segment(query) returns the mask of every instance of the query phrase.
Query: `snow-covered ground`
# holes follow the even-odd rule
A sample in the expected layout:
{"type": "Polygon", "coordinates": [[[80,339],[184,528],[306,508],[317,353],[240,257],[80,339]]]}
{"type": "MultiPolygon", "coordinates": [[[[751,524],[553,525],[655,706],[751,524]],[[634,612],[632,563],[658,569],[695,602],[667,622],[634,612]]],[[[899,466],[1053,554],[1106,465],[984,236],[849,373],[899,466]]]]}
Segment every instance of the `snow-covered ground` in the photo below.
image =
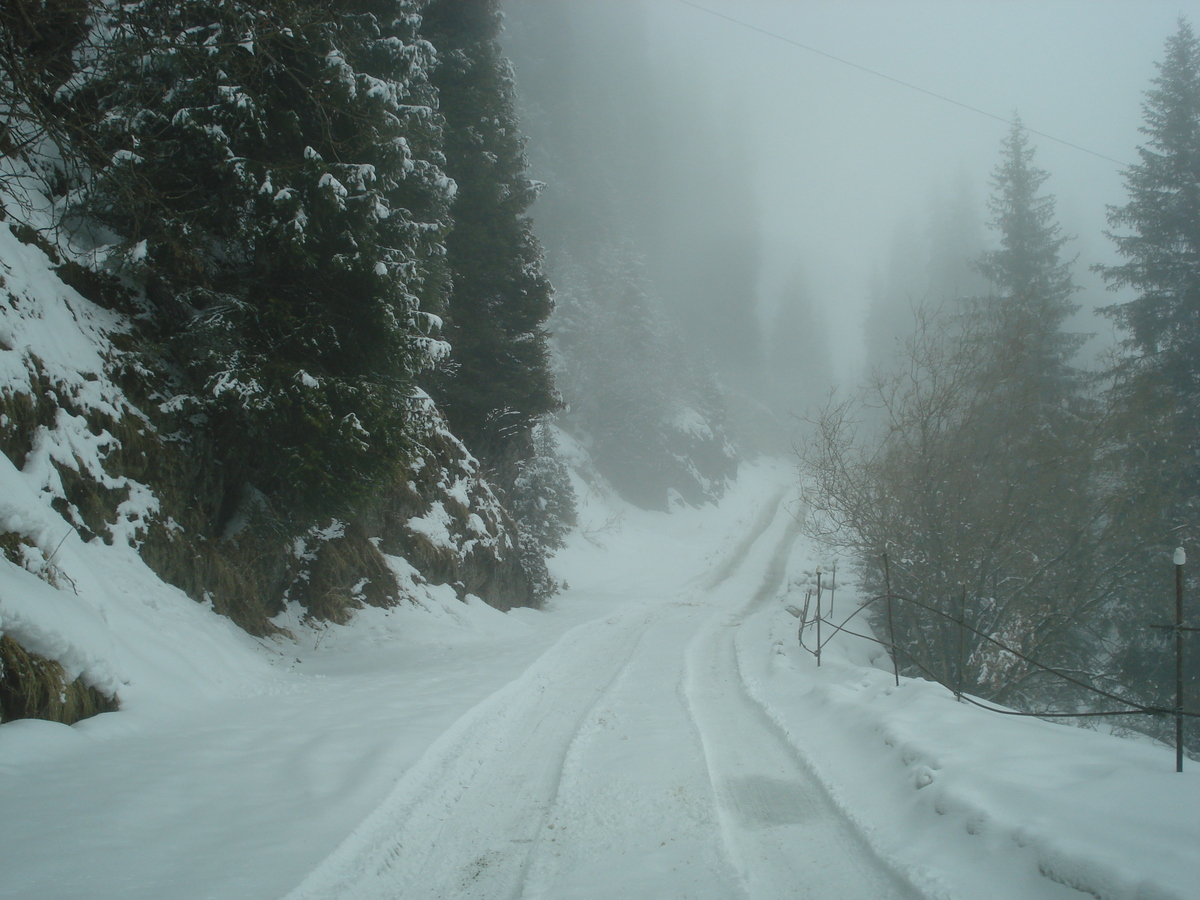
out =
{"type": "MultiPolygon", "coordinates": [[[[649,514],[594,494],[582,506],[582,528],[554,561],[555,574],[571,585],[544,610],[497,611],[434,588],[417,605],[361,612],[350,625],[315,629],[284,619],[297,641],[258,642],[154,578],[131,551],[67,540],[55,558],[94,612],[103,640],[76,637],[92,665],[120,681],[123,709],[69,727],[32,720],[0,725],[0,898],[174,898],[546,898],[1051,898],[1088,896],[1137,900],[1197,897],[1200,887],[1200,775],[1174,773],[1171,749],[1041,721],[1003,717],[960,703],[940,687],[903,679],[898,689],[877,646],[840,638],[829,643],[819,668],[796,644],[796,621],[785,610],[822,558],[797,532],[791,470],[781,463],[744,466],[739,483],[720,506],[649,514]]],[[[836,602],[854,602],[844,580],[836,602]]],[[[21,588],[0,580],[5,597],[21,588]]]]}

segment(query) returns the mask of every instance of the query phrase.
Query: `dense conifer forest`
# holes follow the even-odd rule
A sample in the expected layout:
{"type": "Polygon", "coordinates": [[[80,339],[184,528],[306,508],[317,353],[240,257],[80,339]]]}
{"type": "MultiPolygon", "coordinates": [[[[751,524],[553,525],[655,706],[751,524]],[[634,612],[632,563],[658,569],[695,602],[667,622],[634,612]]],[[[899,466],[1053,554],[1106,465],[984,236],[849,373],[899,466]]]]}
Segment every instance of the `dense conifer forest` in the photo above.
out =
{"type": "MultiPolygon", "coordinates": [[[[32,431],[68,407],[119,438],[104,470],[146,484],[162,503],[135,536],[142,553],[162,576],[259,634],[287,600],[299,600],[311,616],[340,621],[359,603],[398,603],[401,593],[379,552],[402,552],[427,576],[506,606],[539,603],[554,592],[543,557],[572,516],[568,484],[534,431],[559,406],[545,341],[552,294],[526,213],[537,192],[527,175],[509,70],[498,44],[498,2],[147,2],[20,2],[5,5],[0,31],[3,42],[5,219],[54,258],[62,279],[125,322],[110,354],[109,375],[133,403],[125,412],[74,409],[52,389],[3,393],[5,450],[19,462],[32,431]],[[511,510],[533,508],[550,522],[514,521],[511,510]],[[409,526],[431,515],[441,532],[409,526]],[[536,491],[564,494],[556,503],[539,502],[536,491]]],[[[125,496],[66,463],[67,483],[56,503],[80,528],[101,536],[125,496]]]]}

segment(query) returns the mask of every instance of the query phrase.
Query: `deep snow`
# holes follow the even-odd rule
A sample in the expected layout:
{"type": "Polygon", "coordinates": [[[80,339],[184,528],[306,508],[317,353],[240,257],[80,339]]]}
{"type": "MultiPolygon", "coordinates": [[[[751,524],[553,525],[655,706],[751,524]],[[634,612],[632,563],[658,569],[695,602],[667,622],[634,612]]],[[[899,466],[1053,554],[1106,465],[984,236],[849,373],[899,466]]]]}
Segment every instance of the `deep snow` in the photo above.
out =
{"type": "MultiPolygon", "coordinates": [[[[828,645],[820,670],[795,642],[796,621],[785,610],[822,558],[795,527],[790,468],[767,462],[743,468],[738,484],[720,506],[649,514],[585,488],[581,528],[552,566],[571,586],[543,611],[500,612],[434,587],[418,603],[387,611],[364,609],[350,625],[313,628],[283,617],[296,641],[258,642],[153,577],[131,550],[67,540],[58,559],[105,627],[93,649],[122,681],[123,709],[70,727],[29,720],[0,725],[0,897],[46,898],[528,897],[855,897],[1056,898],[1188,898],[1200,883],[1200,776],[1174,773],[1170,748],[1034,720],[1014,720],[959,703],[941,687],[905,678],[897,689],[877,646],[840,638],[828,645]]],[[[3,602],[21,592],[12,579],[0,581],[3,602]]],[[[852,603],[851,586],[842,578],[837,602],[852,603]]]]}

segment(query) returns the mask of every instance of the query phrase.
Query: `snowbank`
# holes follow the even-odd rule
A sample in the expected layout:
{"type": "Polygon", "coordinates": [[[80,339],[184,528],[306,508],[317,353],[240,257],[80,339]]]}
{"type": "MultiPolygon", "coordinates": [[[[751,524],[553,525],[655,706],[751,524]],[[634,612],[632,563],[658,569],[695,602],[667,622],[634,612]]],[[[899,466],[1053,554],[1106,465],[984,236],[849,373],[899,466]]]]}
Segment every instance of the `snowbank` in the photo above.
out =
{"type": "MultiPolygon", "coordinates": [[[[994,870],[1001,885],[1019,878],[1027,897],[1078,896],[1077,890],[1105,900],[1182,900],[1196,896],[1200,873],[1200,766],[1175,774],[1173,749],[1153,743],[1036,719],[1005,716],[955,701],[953,693],[934,683],[902,677],[896,687],[889,659],[878,645],[840,634],[824,649],[821,668],[797,643],[797,620],[787,613],[821,561],[818,551],[800,545],[792,566],[791,597],[784,593],[746,623],[738,642],[739,660],[749,692],[808,761],[839,805],[858,822],[875,848],[934,897],[985,897],[969,887],[994,870]]],[[[859,600],[843,582],[837,592],[838,607],[848,612],[859,600]]]]}
{"type": "MultiPolygon", "coordinates": [[[[0,627],[27,650],[59,662],[70,679],[78,678],[108,695],[118,695],[122,705],[170,708],[227,692],[232,686],[260,680],[266,668],[246,635],[155,576],[130,547],[158,504],[147,487],[127,478],[109,476],[103,462],[117,440],[87,420],[110,421],[141,416],[107,375],[106,358],[117,355],[110,339],[127,328],[121,316],[96,306],[60,280],[44,250],[18,240],[7,223],[0,226],[0,389],[8,397],[27,395],[35,405],[44,393],[58,406],[52,424],[37,426],[20,467],[0,452],[0,530],[20,540],[21,566],[0,558],[0,627]],[[59,472],[73,468],[107,489],[125,492],[110,530],[111,547],[97,538],[86,544],[74,526],[51,505],[67,498],[59,472]]],[[[1,418],[0,429],[13,424],[1,418]]]]}

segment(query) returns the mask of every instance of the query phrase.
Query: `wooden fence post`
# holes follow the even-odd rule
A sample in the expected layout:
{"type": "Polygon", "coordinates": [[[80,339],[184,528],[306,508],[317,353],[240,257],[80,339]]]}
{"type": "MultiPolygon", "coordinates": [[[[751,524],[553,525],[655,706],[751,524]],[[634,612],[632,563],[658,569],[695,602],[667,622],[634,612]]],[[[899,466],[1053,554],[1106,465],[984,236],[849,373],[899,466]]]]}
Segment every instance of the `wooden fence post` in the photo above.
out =
{"type": "Polygon", "coordinates": [[[836,587],[837,562],[835,558],[834,563],[833,562],[830,590],[829,611],[832,620],[834,617],[834,602],[836,587]]]}

